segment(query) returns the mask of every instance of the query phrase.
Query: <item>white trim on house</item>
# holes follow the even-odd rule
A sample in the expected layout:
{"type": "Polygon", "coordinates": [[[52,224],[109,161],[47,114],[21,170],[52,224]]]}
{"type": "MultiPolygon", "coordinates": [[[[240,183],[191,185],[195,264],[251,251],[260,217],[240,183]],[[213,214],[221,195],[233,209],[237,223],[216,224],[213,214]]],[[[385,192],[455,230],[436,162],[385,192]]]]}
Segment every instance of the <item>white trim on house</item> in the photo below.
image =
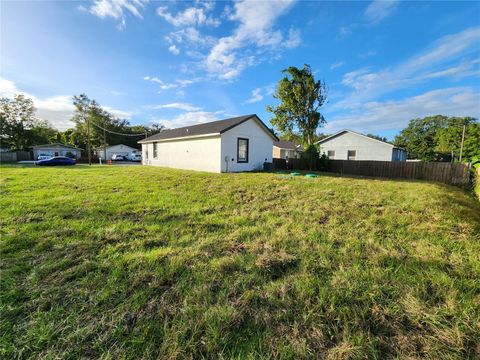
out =
{"type": "Polygon", "coordinates": [[[179,137],[164,139],[155,140],[139,141],[139,143],[144,144],[153,143],[166,142],[178,140],[179,141],[183,140],[187,140],[206,137],[211,137],[220,135],[219,131],[218,133],[213,133],[198,135],[182,137],[179,137]]]}

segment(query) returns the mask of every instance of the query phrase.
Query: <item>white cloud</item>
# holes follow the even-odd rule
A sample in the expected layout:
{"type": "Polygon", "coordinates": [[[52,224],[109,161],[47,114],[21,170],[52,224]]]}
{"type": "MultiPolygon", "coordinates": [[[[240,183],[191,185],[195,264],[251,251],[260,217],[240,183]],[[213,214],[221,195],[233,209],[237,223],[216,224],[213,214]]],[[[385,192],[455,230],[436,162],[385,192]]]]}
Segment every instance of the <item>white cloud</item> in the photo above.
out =
{"type": "Polygon", "coordinates": [[[195,83],[203,80],[203,78],[201,77],[197,77],[189,79],[178,79],[171,83],[166,83],[159,79],[158,77],[144,76],[143,80],[155,83],[159,85],[161,90],[167,90],[176,88],[180,87],[182,88],[195,83]]]}
{"type": "Polygon", "coordinates": [[[190,46],[197,47],[213,46],[217,40],[211,36],[201,34],[196,28],[192,27],[187,27],[182,29],[172,32],[165,36],[165,40],[170,44],[178,43],[179,44],[186,43],[190,46]]]}
{"type": "Polygon", "coordinates": [[[247,101],[246,99],[245,103],[253,103],[261,101],[264,97],[261,94],[262,89],[260,88],[256,88],[251,92],[251,96],[247,101]]]}
{"type": "Polygon", "coordinates": [[[360,105],[348,114],[331,118],[326,127],[330,133],[345,128],[351,129],[363,132],[371,132],[383,130],[394,130],[405,127],[410,119],[432,115],[441,114],[449,116],[469,116],[480,117],[480,92],[470,87],[452,87],[427,92],[420,95],[398,100],[390,100],[381,102],[377,101],[366,102],[360,105]]]}
{"type": "Polygon", "coordinates": [[[164,118],[154,119],[152,122],[161,124],[162,125],[169,129],[181,127],[190,125],[194,125],[213,121],[218,120],[217,115],[223,112],[191,111],[193,112],[189,112],[183,113],[172,118],[164,118]]]}
{"type": "Polygon", "coordinates": [[[396,8],[398,4],[399,0],[373,0],[366,9],[364,15],[368,22],[372,24],[376,24],[390,15],[396,8]]]}
{"type": "Polygon", "coordinates": [[[163,84],[163,81],[156,77],[145,76],[143,79],[147,81],[153,82],[159,84],[163,84]]]}
{"type": "Polygon", "coordinates": [[[142,18],[140,11],[143,7],[149,0],[95,0],[89,9],[90,13],[100,18],[105,18],[110,17],[117,20],[120,20],[119,28],[121,29],[125,28],[126,24],[125,17],[129,13],[139,18],[142,18]]]}
{"type": "Polygon", "coordinates": [[[3,97],[13,98],[15,95],[20,94],[28,98],[32,99],[37,110],[37,116],[48,121],[52,126],[60,130],[65,130],[74,126],[74,124],[70,120],[74,112],[74,107],[72,101],[72,97],[66,95],[43,98],[39,98],[22,90],[18,89],[14,82],[0,77],[0,96],[3,97]]]}
{"type": "Polygon", "coordinates": [[[167,7],[163,6],[157,8],[157,14],[165,20],[174,26],[178,27],[185,26],[203,26],[201,25],[215,26],[215,27],[220,25],[220,21],[208,15],[208,12],[213,10],[214,3],[207,3],[207,6],[195,7],[189,7],[173,16],[169,11],[167,7]]]}
{"type": "MultiPolygon", "coordinates": [[[[37,110],[37,116],[42,119],[47,120],[52,126],[61,131],[74,127],[74,123],[70,121],[70,120],[74,113],[75,109],[71,95],[64,95],[42,98],[36,96],[18,89],[14,82],[0,77],[0,97],[6,97],[13,98],[14,95],[21,94],[33,100],[35,106],[37,110]]],[[[104,106],[103,108],[118,117],[130,119],[131,114],[127,112],[104,106]]]]}
{"type": "Polygon", "coordinates": [[[333,63],[330,67],[331,70],[333,70],[341,67],[346,63],[343,61],[338,61],[340,62],[333,63]]]}
{"type": "Polygon", "coordinates": [[[371,100],[377,96],[425,82],[433,78],[438,78],[442,77],[456,79],[468,76],[478,76],[480,72],[480,62],[476,57],[474,60],[468,59],[469,55],[475,57],[476,46],[480,40],[480,26],[444,37],[435,42],[430,48],[416,55],[397,65],[377,71],[373,71],[369,68],[363,68],[345,74],[342,80],[342,84],[353,89],[351,93],[331,107],[335,108],[349,108],[356,107],[360,103],[371,100]]]}
{"type": "Polygon", "coordinates": [[[175,55],[177,55],[181,52],[180,51],[176,46],[177,45],[171,45],[168,49],[169,51],[175,55]]]}
{"type": "Polygon", "coordinates": [[[130,112],[117,109],[107,106],[102,106],[103,109],[112,114],[116,117],[129,120],[131,118],[132,114],[130,112]]]}
{"type": "Polygon", "coordinates": [[[177,109],[191,112],[192,111],[198,111],[202,109],[200,107],[196,107],[188,103],[182,103],[176,102],[174,103],[165,104],[150,106],[148,106],[148,108],[155,109],[177,109]]]}
{"type": "Polygon", "coordinates": [[[291,48],[297,46],[300,42],[300,37],[298,31],[291,29],[286,40],[280,31],[272,29],[277,19],[291,8],[293,1],[277,1],[273,2],[265,1],[255,1],[243,0],[235,3],[235,7],[229,16],[229,20],[236,21],[240,23],[230,36],[220,38],[207,56],[204,63],[207,71],[221,79],[229,80],[236,77],[248,66],[255,64],[256,60],[251,51],[239,51],[249,46],[254,46],[257,54],[263,51],[274,50],[278,53],[283,48],[291,48]]]}

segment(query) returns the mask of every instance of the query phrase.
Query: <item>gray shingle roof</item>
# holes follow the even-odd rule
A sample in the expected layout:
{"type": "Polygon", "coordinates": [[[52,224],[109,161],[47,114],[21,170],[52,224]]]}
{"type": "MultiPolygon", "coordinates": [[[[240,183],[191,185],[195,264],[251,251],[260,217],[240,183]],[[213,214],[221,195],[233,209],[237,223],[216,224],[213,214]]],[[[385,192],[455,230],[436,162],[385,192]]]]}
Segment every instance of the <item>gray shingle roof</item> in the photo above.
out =
{"type": "Polygon", "coordinates": [[[303,147],[294,143],[295,142],[287,141],[281,141],[283,140],[275,142],[274,142],[273,146],[283,149],[292,150],[303,150],[303,147]]]}
{"type": "Polygon", "coordinates": [[[277,138],[272,132],[255,114],[242,116],[206,123],[184,127],[164,130],[145,139],[139,141],[139,143],[146,143],[158,140],[163,140],[186,137],[196,136],[210,134],[221,134],[235,127],[252,118],[257,118],[259,122],[272,137],[277,138]]]}

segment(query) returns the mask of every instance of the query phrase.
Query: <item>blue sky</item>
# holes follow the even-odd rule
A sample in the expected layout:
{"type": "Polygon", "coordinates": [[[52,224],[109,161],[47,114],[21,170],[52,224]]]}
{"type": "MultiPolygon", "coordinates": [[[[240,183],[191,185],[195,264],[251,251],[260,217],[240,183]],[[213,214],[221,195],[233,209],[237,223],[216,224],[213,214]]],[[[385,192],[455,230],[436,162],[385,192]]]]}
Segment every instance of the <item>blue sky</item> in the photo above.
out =
{"type": "Polygon", "coordinates": [[[161,123],[170,128],[255,112],[268,124],[271,115],[264,110],[267,104],[275,104],[272,93],[283,69],[291,65],[300,67],[305,63],[310,64],[317,77],[325,81],[329,88],[329,101],[322,111],[328,123],[320,132],[331,133],[344,128],[392,137],[412,118],[438,114],[479,117],[480,110],[480,2],[436,2],[358,1],[350,2],[260,1],[215,2],[99,0],[91,2],[1,1],[1,96],[25,93],[34,99],[39,115],[61,130],[71,126],[68,120],[72,113],[71,96],[83,92],[120,117],[128,118],[132,124],[161,123]]]}

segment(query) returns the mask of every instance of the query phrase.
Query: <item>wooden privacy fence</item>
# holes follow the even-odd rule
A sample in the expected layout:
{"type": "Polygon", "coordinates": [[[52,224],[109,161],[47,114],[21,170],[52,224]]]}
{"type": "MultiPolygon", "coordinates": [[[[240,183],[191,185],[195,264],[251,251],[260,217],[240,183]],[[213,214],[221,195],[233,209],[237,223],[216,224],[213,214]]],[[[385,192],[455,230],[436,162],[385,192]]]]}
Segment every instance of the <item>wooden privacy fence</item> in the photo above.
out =
{"type": "Polygon", "coordinates": [[[27,160],[31,160],[31,156],[30,152],[26,151],[15,151],[13,152],[0,152],[0,162],[14,162],[27,160]]]}
{"type": "MultiPolygon", "coordinates": [[[[435,162],[401,162],[379,161],[327,160],[325,169],[325,163],[317,162],[317,170],[345,174],[377,177],[415,179],[434,181],[463,187],[467,187],[470,183],[470,164],[435,162]]],[[[287,163],[286,159],[272,158],[272,164],[273,170],[308,170],[308,162],[303,159],[289,159],[287,163]]]]}
{"type": "Polygon", "coordinates": [[[391,178],[396,178],[417,179],[433,181],[464,187],[468,186],[470,182],[470,164],[435,162],[400,162],[378,161],[360,161],[338,160],[329,160],[327,171],[345,174],[391,178]]]}
{"type": "Polygon", "coordinates": [[[288,163],[286,159],[277,158],[273,158],[272,161],[273,169],[278,170],[307,170],[308,166],[307,162],[303,159],[288,159],[288,163]]]}

